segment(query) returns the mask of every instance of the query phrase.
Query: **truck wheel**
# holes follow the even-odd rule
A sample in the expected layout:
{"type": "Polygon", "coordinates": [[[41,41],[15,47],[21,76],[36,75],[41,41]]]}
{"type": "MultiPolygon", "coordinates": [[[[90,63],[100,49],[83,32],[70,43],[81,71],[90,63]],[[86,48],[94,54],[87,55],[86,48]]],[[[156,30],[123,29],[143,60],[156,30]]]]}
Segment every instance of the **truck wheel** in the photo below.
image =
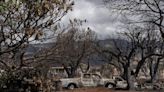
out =
{"type": "Polygon", "coordinates": [[[153,89],[156,90],[160,90],[160,86],[157,85],[153,85],[153,89]]]}
{"type": "Polygon", "coordinates": [[[114,84],[110,83],[108,83],[107,85],[106,83],[106,88],[110,89],[114,89],[114,84]]]}
{"type": "Polygon", "coordinates": [[[141,91],[142,90],[141,85],[137,85],[135,88],[136,91],[141,91]]]}
{"type": "Polygon", "coordinates": [[[72,90],[76,88],[76,85],[74,84],[69,84],[67,88],[72,90]]]}

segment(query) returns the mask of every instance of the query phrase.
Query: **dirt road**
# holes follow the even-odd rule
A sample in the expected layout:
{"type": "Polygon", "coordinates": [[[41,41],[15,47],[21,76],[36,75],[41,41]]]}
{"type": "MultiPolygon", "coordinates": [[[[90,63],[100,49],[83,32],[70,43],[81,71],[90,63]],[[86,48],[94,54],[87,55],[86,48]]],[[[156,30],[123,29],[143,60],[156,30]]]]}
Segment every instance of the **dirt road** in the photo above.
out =
{"type": "Polygon", "coordinates": [[[71,90],[67,90],[63,92],[114,92],[108,89],[102,88],[77,88],[79,89],[71,90]]]}
{"type": "Polygon", "coordinates": [[[151,90],[143,91],[133,91],[119,90],[111,90],[104,88],[77,88],[79,89],[71,90],[65,90],[61,92],[164,92],[164,90],[162,91],[149,91],[151,90]]]}

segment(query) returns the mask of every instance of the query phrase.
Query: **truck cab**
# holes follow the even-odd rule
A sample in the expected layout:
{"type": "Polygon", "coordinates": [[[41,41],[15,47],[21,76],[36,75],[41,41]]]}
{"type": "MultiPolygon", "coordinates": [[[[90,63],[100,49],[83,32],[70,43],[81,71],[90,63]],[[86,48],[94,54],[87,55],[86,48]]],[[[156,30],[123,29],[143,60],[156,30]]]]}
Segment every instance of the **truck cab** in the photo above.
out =
{"type": "Polygon", "coordinates": [[[102,77],[102,76],[98,74],[96,74],[92,73],[94,74],[90,73],[86,74],[88,73],[84,74],[83,74],[81,78],[81,82],[83,86],[95,86],[93,87],[98,86],[103,86],[105,82],[106,81],[111,79],[106,79],[102,77]]]}
{"type": "Polygon", "coordinates": [[[125,88],[129,85],[127,85],[127,81],[123,79],[123,78],[119,76],[116,76],[112,78],[115,80],[115,87],[118,88],[125,88]]]}

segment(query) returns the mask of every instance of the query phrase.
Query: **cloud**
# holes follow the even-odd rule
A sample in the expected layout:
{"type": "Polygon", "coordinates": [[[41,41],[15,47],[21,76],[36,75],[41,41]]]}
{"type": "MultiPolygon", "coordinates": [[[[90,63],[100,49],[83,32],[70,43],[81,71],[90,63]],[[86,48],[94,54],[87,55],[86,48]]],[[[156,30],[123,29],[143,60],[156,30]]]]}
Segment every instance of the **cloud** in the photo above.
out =
{"type": "Polygon", "coordinates": [[[105,36],[108,36],[112,34],[112,36],[117,29],[116,25],[119,23],[117,19],[109,10],[109,9],[106,8],[101,0],[75,0],[75,6],[73,7],[73,11],[69,13],[68,14],[68,15],[64,17],[65,24],[69,19],[77,18],[82,19],[86,19],[88,22],[84,25],[89,27],[93,30],[97,33],[98,33],[98,37],[102,39],[105,38],[107,37],[105,36]]]}

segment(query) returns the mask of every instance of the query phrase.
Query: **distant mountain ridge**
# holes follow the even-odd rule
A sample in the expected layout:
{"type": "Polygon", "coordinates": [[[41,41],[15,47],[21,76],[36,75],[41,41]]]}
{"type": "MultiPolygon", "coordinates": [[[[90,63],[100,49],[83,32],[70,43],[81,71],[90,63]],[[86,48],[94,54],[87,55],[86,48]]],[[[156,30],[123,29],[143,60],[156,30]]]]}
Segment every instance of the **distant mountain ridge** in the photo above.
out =
{"type": "MultiPolygon", "coordinates": [[[[52,43],[44,43],[34,44],[30,44],[26,50],[26,53],[29,55],[35,54],[36,53],[40,50],[44,50],[44,48],[49,48],[53,47],[54,43],[50,42],[52,43]]],[[[90,63],[90,65],[97,66],[106,64],[106,62],[104,62],[100,56],[94,55],[90,58],[93,58],[89,61],[90,63]]],[[[120,42],[124,42],[122,43],[127,42],[126,40],[116,39],[107,39],[105,40],[99,40],[99,44],[102,46],[107,46],[111,44],[113,40],[114,40],[119,43],[120,42]]],[[[51,62],[49,63],[53,65],[54,66],[59,65],[61,64],[58,64],[54,62],[55,63],[51,62]]],[[[88,62],[83,62],[86,63],[88,62]]]]}
{"type": "MultiPolygon", "coordinates": [[[[37,51],[38,50],[45,48],[49,48],[53,46],[55,44],[52,42],[50,43],[42,43],[34,44],[30,44],[27,49],[26,48],[27,53],[32,53],[37,51]]],[[[121,42],[124,43],[129,43],[125,40],[121,39],[105,39],[106,40],[101,40],[97,41],[99,42],[99,44],[103,46],[112,44],[112,41],[114,40],[119,43],[121,42]]],[[[123,45],[123,44],[122,43],[122,45],[123,45]]]]}

